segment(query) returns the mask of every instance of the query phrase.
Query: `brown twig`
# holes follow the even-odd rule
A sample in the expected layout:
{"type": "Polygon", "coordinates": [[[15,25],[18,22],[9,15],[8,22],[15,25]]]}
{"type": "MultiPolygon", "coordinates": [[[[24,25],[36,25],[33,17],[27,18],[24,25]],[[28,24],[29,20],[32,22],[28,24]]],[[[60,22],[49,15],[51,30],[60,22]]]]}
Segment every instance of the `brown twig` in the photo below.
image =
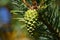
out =
{"type": "Polygon", "coordinates": [[[27,2],[25,1],[27,0],[22,0],[27,7],[31,9],[31,5],[27,2]]]}
{"type": "Polygon", "coordinates": [[[36,0],[30,0],[32,1],[32,5],[33,9],[37,9],[37,4],[36,0]]]}

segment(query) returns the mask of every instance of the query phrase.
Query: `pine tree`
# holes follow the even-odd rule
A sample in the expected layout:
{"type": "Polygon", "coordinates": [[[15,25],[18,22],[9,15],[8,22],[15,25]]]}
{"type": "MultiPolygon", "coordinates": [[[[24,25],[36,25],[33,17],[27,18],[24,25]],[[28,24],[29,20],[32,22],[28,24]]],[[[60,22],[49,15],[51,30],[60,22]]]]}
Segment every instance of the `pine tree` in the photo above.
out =
{"type": "MultiPolygon", "coordinates": [[[[38,16],[38,20],[37,20],[39,22],[38,25],[36,26],[36,28],[34,28],[34,31],[32,33],[35,33],[32,38],[36,39],[36,40],[60,40],[60,11],[59,11],[59,6],[57,5],[56,0],[23,0],[23,1],[22,0],[14,0],[14,1],[12,1],[12,8],[14,9],[11,12],[13,13],[13,15],[15,15],[14,18],[16,18],[13,20],[14,21],[14,20],[17,19],[17,21],[23,21],[23,22],[26,22],[24,19],[25,12],[30,9],[36,9],[37,12],[39,12],[37,13],[39,16],[38,16]],[[18,19],[18,18],[20,18],[18,19]],[[28,3],[27,3],[28,2],[28,3]],[[17,15],[16,15],[17,14],[17,15]]],[[[27,21],[27,23],[31,21],[27,21]]],[[[24,28],[27,27],[25,26],[24,28]]],[[[27,15],[28,13],[26,14],[27,15]]],[[[29,14],[32,15],[32,14],[29,14]]],[[[32,18],[32,16],[31,17],[32,18]]],[[[30,13],[31,13],[31,12],[30,13]]],[[[14,22],[15,23],[15,22],[14,22]]],[[[20,23],[21,24],[21,23],[20,23]]],[[[37,24],[37,23],[36,23],[37,24]]],[[[29,32],[28,32],[29,33],[29,32]]],[[[30,34],[29,35],[30,35],[30,34]]]]}

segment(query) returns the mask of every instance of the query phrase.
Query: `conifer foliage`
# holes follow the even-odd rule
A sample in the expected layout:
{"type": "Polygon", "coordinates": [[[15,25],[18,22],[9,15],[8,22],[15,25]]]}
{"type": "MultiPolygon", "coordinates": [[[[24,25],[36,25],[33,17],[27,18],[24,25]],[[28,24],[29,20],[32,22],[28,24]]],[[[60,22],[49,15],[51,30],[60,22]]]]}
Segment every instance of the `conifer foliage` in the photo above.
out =
{"type": "MultiPolygon", "coordinates": [[[[11,10],[11,13],[13,13],[13,15],[16,15],[16,17],[14,17],[17,21],[20,21],[20,22],[23,21],[25,24],[22,25],[25,25],[23,28],[27,27],[26,30],[28,30],[29,35],[33,38],[37,40],[60,40],[60,11],[59,11],[59,5],[57,5],[57,2],[56,2],[57,0],[12,0],[12,4],[11,3],[13,10],[11,10]],[[25,24],[26,24],[26,25],[25,24]]],[[[21,23],[20,23],[21,24],[21,23]]],[[[21,27],[22,27],[22,26],[21,27]]]]}

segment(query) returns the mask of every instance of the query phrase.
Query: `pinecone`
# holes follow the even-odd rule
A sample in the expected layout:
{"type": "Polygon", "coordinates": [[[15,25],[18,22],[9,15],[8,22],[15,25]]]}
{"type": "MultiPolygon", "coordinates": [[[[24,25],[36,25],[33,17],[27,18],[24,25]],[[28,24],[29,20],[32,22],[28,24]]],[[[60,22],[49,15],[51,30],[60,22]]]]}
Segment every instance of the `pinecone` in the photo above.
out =
{"type": "Polygon", "coordinates": [[[26,25],[28,31],[31,36],[34,36],[35,33],[34,32],[37,26],[38,22],[38,14],[36,10],[34,9],[30,10],[32,9],[28,10],[25,12],[25,13],[24,17],[26,25]]]}

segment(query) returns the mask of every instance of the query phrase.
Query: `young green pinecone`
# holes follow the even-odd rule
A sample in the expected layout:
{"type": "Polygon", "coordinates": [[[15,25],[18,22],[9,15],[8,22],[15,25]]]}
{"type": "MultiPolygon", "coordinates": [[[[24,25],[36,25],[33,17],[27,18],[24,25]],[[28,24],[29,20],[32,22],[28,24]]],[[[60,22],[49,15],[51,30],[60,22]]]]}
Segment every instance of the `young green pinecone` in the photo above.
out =
{"type": "Polygon", "coordinates": [[[25,12],[25,13],[24,17],[27,29],[31,36],[32,36],[34,35],[33,30],[34,32],[37,26],[38,22],[38,20],[37,22],[38,18],[38,14],[36,10],[35,9],[31,10],[32,9],[28,10],[25,12]]]}

